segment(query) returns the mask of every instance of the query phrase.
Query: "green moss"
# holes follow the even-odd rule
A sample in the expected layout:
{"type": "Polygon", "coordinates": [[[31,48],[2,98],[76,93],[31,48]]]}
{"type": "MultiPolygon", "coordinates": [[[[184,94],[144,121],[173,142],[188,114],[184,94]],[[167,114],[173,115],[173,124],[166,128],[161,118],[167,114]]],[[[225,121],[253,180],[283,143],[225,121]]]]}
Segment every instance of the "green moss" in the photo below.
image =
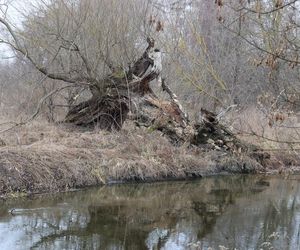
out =
{"type": "Polygon", "coordinates": [[[112,73],[112,77],[119,79],[121,79],[125,77],[125,71],[123,69],[119,69],[117,70],[112,73]]]}

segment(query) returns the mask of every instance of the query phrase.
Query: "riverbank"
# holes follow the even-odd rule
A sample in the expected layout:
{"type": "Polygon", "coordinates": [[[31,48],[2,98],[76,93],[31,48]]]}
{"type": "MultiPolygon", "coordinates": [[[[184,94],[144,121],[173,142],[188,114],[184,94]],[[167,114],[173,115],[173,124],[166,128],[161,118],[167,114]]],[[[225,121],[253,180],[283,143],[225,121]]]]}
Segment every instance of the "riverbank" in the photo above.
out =
{"type": "Polygon", "coordinates": [[[129,126],[120,132],[112,133],[95,130],[87,130],[61,125],[53,125],[38,123],[33,123],[7,133],[1,138],[0,157],[0,196],[18,193],[23,194],[66,191],[73,189],[119,182],[138,181],[152,181],[176,179],[186,179],[218,174],[263,173],[269,172],[296,171],[300,163],[294,155],[273,153],[271,159],[260,164],[246,155],[238,154],[233,155],[225,151],[210,150],[206,148],[192,148],[187,146],[175,147],[159,132],[129,126]]]}

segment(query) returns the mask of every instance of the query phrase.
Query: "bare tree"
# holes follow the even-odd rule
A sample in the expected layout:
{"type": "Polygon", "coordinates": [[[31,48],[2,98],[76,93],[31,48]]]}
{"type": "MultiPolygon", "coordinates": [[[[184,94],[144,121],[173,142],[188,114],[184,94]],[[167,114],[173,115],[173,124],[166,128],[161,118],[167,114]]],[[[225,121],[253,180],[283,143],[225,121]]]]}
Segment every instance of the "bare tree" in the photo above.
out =
{"type": "MultiPolygon", "coordinates": [[[[69,106],[65,121],[84,126],[97,125],[101,128],[110,130],[122,128],[123,122],[129,117],[134,118],[137,124],[159,129],[177,141],[207,142],[208,138],[196,138],[195,134],[202,130],[201,134],[214,133],[219,135],[222,131],[229,136],[233,135],[224,128],[218,127],[218,116],[201,108],[205,107],[216,112],[227,110],[233,104],[249,104],[256,105],[256,100],[263,90],[271,89],[274,97],[283,96],[282,88],[291,89],[289,84],[283,84],[282,79],[284,74],[293,74],[293,89],[296,89],[298,62],[294,55],[298,45],[296,14],[291,7],[298,9],[296,1],[283,4],[272,9],[272,4],[261,1],[261,10],[257,7],[259,1],[249,3],[245,1],[234,2],[180,1],[147,1],[139,0],[111,1],[81,0],[76,2],[69,0],[40,1],[24,18],[22,28],[15,27],[4,14],[0,19],[4,31],[1,42],[10,46],[22,62],[35,68],[41,78],[47,78],[51,84],[45,85],[41,102],[47,102],[51,114],[54,101],[49,98],[60,93],[62,97],[67,99],[65,105],[69,106]],[[185,111],[186,107],[205,123],[205,129],[194,122],[189,120],[185,111]],[[167,101],[153,93],[153,85],[161,87],[160,81],[169,97],[167,101]],[[179,100],[187,101],[181,105],[179,100]],[[165,81],[160,80],[161,74],[165,81]]],[[[222,145],[226,144],[223,137],[217,137],[222,145]]]]}

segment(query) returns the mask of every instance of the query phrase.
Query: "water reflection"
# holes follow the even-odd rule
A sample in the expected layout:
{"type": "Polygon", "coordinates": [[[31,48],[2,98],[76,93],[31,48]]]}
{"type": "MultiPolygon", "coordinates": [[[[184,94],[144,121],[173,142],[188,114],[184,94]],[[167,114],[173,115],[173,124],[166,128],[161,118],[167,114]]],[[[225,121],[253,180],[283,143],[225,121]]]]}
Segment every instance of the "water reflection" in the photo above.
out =
{"type": "Polygon", "coordinates": [[[294,249],[300,249],[300,188],[299,184],[300,176],[293,176],[286,180],[274,177],[244,176],[228,176],[226,177],[213,177],[191,182],[170,182],[151,184],[136,184],[105,187],[78,192],[46,196],[4,203],[0,204],[0,249],[175,249],[218,249],[222,246],[232,249],[294,249]],[[13,215],[7,212],[13,208],[13,215]]]}

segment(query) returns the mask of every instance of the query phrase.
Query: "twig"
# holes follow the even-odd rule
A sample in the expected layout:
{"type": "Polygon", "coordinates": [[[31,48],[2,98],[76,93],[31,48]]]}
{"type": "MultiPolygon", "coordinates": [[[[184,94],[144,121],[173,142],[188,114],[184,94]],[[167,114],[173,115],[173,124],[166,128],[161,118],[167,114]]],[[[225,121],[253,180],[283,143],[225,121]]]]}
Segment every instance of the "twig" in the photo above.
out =
{"type": "Polygon", "coordinates": [[[40,65],[32,58],[27,49],[22,46],[16,34],[13,30],[11,26],[7,21],[0,17],[0,23],[2,23],[6,28],[10,35],[12,36],[14,43],[8,41],[0,40],[1,42],[6,44],[13,48],[16,51],[22,54],[25,58],[29,60],[35,68],[50,79],[59,80],[70,83],[76,83],[84,81],[91,83],[96,82],[96,79],[89,77],[81,78],[83,77],[74,77],[74,78],[66,74],[62,73],[56,73],[50,72],[44,67],[40,65]]]}
{"type": "Polygon", "coordinates": [[[250,135],[248,136],[254,136],[270,141],[279,143],[290,144],[300,144],[300,141],[283,141],[277,140],[263,136],[264,135],[259,135],[253,131],[250,132],[252,133],[245,131],[241,130],[236,128],[233,128],[241,133],[238,134],[250,135]]]}
{"type": "Polygon", "coordinates": [[[243,36],[237,32],[227,26],[223,24],[223,27],[230,32],[236,35],[246,42],[247,43],[257,49],[274,57],[274,58],[278,58],[284,61],[289,63],[300,64],[300,60],[295,60],[287,58],[276,53],[274,53],[257,45],[256,43],[250,40],[244,36],[243,36]]]}
{"type": "Polygon", "coordinates": [[[169,95],[172,101],[176,104],[182,115],[184,119],[184,122],[187,123],[189,122],[188,114],[185,112],[184,111],[182,106],[178,100],[178,98],[176,94],[165,84],[165,79],[162,79],[162,83],[161,84],[163,91],[166,91],[169,95]]]}
{"type": "Polygon", "coordinates": [[[234,104],[235,105],[231,105],[224,110],[219,113],[216,117],[216,118],[219,122],[225,115],[227,113],[233,109],[234,108],[238,106],[234,104]]]}
{"type": "Polygon", "coordinates": [[[262,15],[270,14],[277,11],[287,7],[299,1],[300,0],[294,0],[278,7],[267,11],[261,12],[262,11],[257,11],[253,9],[245,7],[239,8],[241,9],[237,9],[234,11],[236,11],[240,12],[238,11],[246,10],[250,12],[255,13],[262,15]]]}
{"type": "Polygon", "coordinates": [[[43,103],[51,96],[56,93],[62,90],[67,88],[74,87],[73,83],[72,85],[69,85],[58,88],[50,92],[41,99],[40,100],[37,107],[35,111],[26,121],[22,122],[16,123],[12,126],[8,128],[1,131],[0,132],[1,133],[3,133],[15,128],[18,127],[22,126],[33,120],[38,114],[39,113],[43,103]]]}

